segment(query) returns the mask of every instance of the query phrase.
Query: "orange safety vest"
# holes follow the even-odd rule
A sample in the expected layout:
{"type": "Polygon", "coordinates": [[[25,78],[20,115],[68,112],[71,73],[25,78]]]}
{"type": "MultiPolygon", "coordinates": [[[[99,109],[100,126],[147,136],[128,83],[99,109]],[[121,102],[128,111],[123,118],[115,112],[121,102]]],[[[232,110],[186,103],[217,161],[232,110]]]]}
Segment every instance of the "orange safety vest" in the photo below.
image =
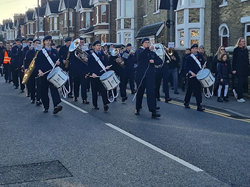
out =
{"type": "Polygon", "coordinates": [[[12,59],[8,56],[8,54],[6,50],[4,54],[4,59],[3,63],[6,64],[10,64],[10,60],[12,59]]]}

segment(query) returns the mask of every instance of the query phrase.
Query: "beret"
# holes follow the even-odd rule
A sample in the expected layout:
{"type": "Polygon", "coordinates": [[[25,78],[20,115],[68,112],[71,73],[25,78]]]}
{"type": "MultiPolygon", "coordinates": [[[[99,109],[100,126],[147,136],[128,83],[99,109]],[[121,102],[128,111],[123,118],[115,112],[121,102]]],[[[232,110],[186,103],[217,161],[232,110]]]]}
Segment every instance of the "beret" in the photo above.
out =
{"type": "Polygon", "coordinates": [[[93,46],[98,45],[96,44],[101,44],[101,42],[99,41],[95,41],[93,44],[93,46]]]}
{"type": "Polygon", "coordinates": [[[71,37],[67,37],[67,39],[66,37],[64,41],[67,42],[72,41],[72,38],[71,37]]]}
{"type": "Polygon", "coordinates": [[[150,39],[146,37],[147,38],[143,38],[141,42],[142,45],[145,41],[150,41],[150,39]]]}
{"type": "Polygon", "coordinates": [[[131,43],[129,43],[125,46],[128,47],[132,46],[131,43]]]}
{"type": "MultiPolygon", "coordinates": [[[[33,43],[37,42],[35,41],[42,42],[38,39],[35,39],[34,41],[33,39],[33,43]]],[[[29,40],[28,39],[28,41],[29,41],[29,40]]]]}
{"type": "Polygon", "coordinates": [[[194,48],[198,48],[198,44],[193,44],[191,47],[191,49],[194,48]]]}
{"type": "Polygon", "coordinates": [[[50,39],[51,41],[52,37],[53,36],[48,35],[44,37],[43,40],[43,41],[48,40],[50,39]]]}

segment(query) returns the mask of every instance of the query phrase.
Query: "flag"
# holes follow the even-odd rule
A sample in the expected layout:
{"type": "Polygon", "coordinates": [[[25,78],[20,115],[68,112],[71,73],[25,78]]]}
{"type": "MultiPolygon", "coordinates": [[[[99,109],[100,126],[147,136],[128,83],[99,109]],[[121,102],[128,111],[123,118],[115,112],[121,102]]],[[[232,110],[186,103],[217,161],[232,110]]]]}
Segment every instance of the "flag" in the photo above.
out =
{"type": "MultiPolygon", "coordinates": [[[[160,4],[160,8],[158,9],[162,9],[169,10],[170,8],[170,0],[161,0],[160,4]]],[[[178,0],[173,0],[173,9],[175,10],[177,7],[178,0]]]]}

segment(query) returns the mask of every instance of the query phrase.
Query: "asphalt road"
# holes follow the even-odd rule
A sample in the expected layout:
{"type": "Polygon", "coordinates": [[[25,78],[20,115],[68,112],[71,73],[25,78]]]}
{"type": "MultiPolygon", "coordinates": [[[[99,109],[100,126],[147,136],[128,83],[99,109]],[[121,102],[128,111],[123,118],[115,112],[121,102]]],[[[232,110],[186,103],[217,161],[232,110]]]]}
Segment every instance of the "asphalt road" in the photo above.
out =
{"type": "MultiPolygon", "coordinates": [[[[200,187],[204,186],[209,187],[229,186],[250,187],[250,122],[242,121],[222,117],[217,111],[200,113],[193,109],[188,110],[176,103],[169,104],[158,102],[162,116],[159,120],[151,119],[144,99],[143,108],[140,116],[134,116],[134,105],[131,94],[127,103],[121,103],[121,99],[109,105],[110,109],[106,114],[102,108],[101,100],[99,96],[99,111],[92,110],[90,106],[83,105],[66,98],[66,101],[79,108],[74,108],[66,103],[62,103],[64,110],[57,115],[52,115],[52,107],[47,115],[42,112],[42,108],[31,105],[28,99],[11,85],[5,83],[0,78],[0,141],[0,184],[11,187],[28,187],[32,186],[50,187],[54,186],[63,187],[81,187],[85,186],[92,187],[129,187],[169,187],[200,187]],[[1,171],[3,167],[19,166],[26,167],[27,164],[48,162],[59,160],[72,175],[72,177],[45,178],[44,180],[22,181],[23,176],[9,176],[1,171]],[[186,165],[189,163],[200,170],[196,171],[186,165]],[[12,182],[20,180],[18,184],[12,182]],[[178,158],[183,160],[178,162],[178,158]]],[[[48,170],[47,175],[54,174],[56,170],[48,170]]],[[[34,175],[27,172],[26,175],[34,175]]]]}

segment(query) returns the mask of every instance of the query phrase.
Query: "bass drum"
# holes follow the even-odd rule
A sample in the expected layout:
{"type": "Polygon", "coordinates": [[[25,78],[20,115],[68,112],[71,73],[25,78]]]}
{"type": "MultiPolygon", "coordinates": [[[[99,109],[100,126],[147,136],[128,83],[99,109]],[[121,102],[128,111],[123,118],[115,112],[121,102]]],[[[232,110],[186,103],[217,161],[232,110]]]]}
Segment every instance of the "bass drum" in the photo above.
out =
{"type": "Polygon", "coordinates": [[[159,43],[152,45],[154,46],[154,50],[153,50],[162,60],[162,64],[160,65],[155,65],[155,68],[159,68],[163,67],[165,61],[165,57],[166,53],[163,45],[159,43]]]}

